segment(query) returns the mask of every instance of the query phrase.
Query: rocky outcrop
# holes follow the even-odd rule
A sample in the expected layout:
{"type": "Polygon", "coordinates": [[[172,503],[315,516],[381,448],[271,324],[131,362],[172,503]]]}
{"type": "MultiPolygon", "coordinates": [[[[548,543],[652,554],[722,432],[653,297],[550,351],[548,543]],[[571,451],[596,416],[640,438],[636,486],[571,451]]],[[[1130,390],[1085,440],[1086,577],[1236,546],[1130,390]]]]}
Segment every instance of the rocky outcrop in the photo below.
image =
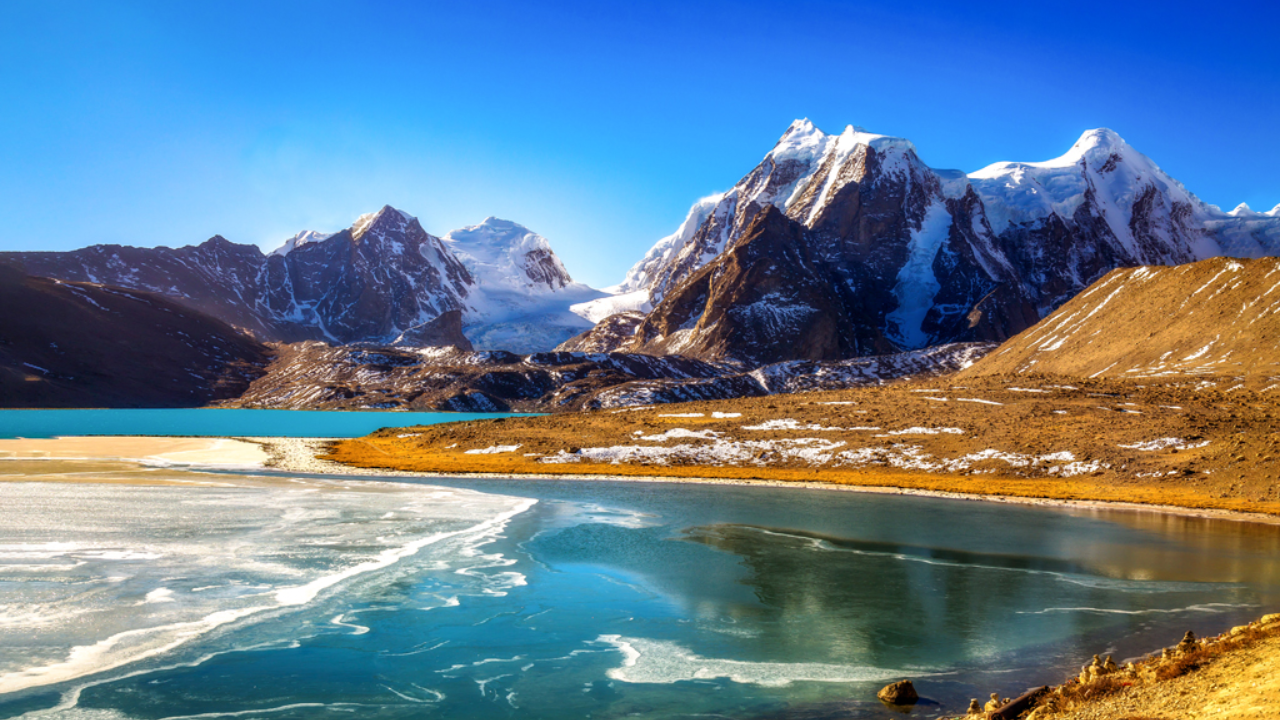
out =
{"type": "Polygon", "coordinates": [[[993,346],[955,345],[900,355],[829,363],[788,363],[745,372],[734,366],[708,363],[687,357],[621,353],[552,352],[523,355],[499,351],[466,351],[456,348],[344,347],[312,342],[277,346],[275,362],[234,404],[249,407],[344,409],[407,409],[487,412],[500,410],[537,411],[612,409],[701,400],[741,398],[819,389],[837,389],[882,384],[903,377],[927,377],[965,366],[993,346]]]}
{"type": "Polygon", "coordinates": [[[645,318],[645,313],[629,311],[610,315],[602,320],[589,330],[573,337],[557,346],[554,350],[564,352],[612,352],[627,344],[634,337],[636,330],[645,318]]]}
{"type": "Polygon", "coordinates": [[[422,324],[405,330],[392,344],[398,346],[421,347],[438,347],[451,346],[467,352],[474,349],[469,339],[463,334],[462,313],[458,310],[447,310],[435,318],[422,324]]]}
{"type": "Polygon", "coordinates": [[[198,407],[215,401],[239,396],[269,361],[269,349],[224,323],[154,294],[91,283],[67,282],[28,276],[0,264],[0,402],[1,407],[198,407]]]}

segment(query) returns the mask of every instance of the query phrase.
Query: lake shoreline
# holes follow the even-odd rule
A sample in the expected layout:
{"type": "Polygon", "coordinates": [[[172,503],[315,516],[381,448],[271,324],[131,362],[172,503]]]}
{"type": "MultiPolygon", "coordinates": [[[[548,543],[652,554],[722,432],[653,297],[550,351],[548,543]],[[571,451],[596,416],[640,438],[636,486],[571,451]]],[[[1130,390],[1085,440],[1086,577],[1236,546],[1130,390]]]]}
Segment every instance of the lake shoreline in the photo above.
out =
{"type": "MultiPolygon", "coordinates": [[[[433,478],[470,480],[515,479],[585,482],[669,483],[845,491],[999,503],[1078,511],[1149,513],[1170,516],[1279,525],[1280,518],[1274,515],[1102,500],[1073,500],[981,494],[883,485],[848,485],[829,482],[670,476],[661,474],[662,466],[649,467],[651,474],[643,476],[570,473],[509,474],[497,473],[427,473],[370,469],[348,466],[320,457],[334,438],[227,437],[187,438],[132,436],[108,436],[100,437],[69,437],[46,440],[0,440],[0,469],[9,461],[36,461],[50,469],[36,476],[10,475],[9,481],[103,482],[88,476],[56,477],[63,462],[70,471],[74,464],[105,460],[137,463],[147,468],[169,468],[191,472],[244,473],[286,477],[290,475],[341,476],[365,480],[394,482],[410,479],[429,482],[433,478]],[[26,446],[27,450],[20,456],[15,448],[26,446]]],[[[1123,692],[1116,698],[1077,706],[1067,717],[1076,720],[1093,717],[1090,713],[1124,697],[1150,708],[1162,707],[1174,688],[1195,687],[1198,696],[1230,694],[1219,685],[1200,680],[1197,672],[1175,683],[1160,683],[1123,692]]],[[[1233,649],[1221,658],[1225,668],[1247,667],[1253,673],[1271,673],[1275,665],[1274,645],[1233,649]]],[[[1221,682],[1221,671],[1208,669],[1202,676],[1221,682]]]]}
{"type": "MultiPolygon", "coordinates": [[[[697,484],[857,492],[985,502],[1090,511],[1120,511],[1276,525],[1280,525],[1280,516],[1264,513],[1096,499],[1066,499],[916,488],[889,484],[859,485],[807,480],[753,479],[663,475],[661,466],[652,467],[652,472],[640,475],[569,473],[417,472],[356,467],[317,457],[335,438],[248,437],[70,436],[50,439],[0,439],[0,460],[55,461],[103,460],[133,462],[151,466],[169,466],[175,469],[290,473],[339,475],[392,480],[400,478],[500,479],[697,484]]],[[[768,474],[768,468],[759,468],[761,474],[768,474]]],[[[934,481],[946,476],[930,476],[934,481]]]]}
{"type": "MultiPolygon", "coordinates": [[[[512,474],[481,472],[467,473],[428,473],[360,468],[317,457],[327,444],[337,440],[326,438],[259,438],[236,438],[262,444],[270,458],[266,464],[267,469],[313,474],[337,474],[377,478],[405,478],[502,479],[513,478],[541,480],[668,483],[792,488],[806,490],[829,490],[912,496],[1082,510],[1098,510],[1155,513],[1185,517],[1280,525],[1280,517],[1272,514],[1094,499],[1071,500],[998,494],[982,494],[957,491],[935,490],[888,485],[850,485],[831,482],[672,476],[661,474],[661,467],[654,467],[651,475],[628,475],[565,473],[526,473],[512,474]]],[[[767,474],[767,468],[760,468],[762,474],[767,474]]]]}

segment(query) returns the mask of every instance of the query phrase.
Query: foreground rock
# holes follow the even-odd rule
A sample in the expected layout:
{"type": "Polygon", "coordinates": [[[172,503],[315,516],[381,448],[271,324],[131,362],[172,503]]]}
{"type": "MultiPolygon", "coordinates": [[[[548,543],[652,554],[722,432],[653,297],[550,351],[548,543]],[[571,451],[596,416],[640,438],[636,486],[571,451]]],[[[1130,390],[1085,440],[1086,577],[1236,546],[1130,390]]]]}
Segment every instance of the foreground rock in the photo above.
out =
{"type": "Polygon", "coordinates": [[[1001,720],[1022,716],[1030,720],[1111,720],[1117,718],[1176,718],[1190,720],[1258,720],[1280,717],[1280,615],[1268,615],[1253,623],[1235,628],[1218,636],[1196,640],[1190,633],[1178,645],[1121,668],[1100,671],[1085,679],[1073,678],[1058,687],[1037,691],[1034,699],[1016,708],[1009,702],[990,715],[991,720],[1001,720]]]}
{"type": "Polygon", "coordinates": [[[886,686],[877,692],[877,698],[886,704],[898,706],[913,705],[920,700],[911,680],[902,680],[886,686]]]}

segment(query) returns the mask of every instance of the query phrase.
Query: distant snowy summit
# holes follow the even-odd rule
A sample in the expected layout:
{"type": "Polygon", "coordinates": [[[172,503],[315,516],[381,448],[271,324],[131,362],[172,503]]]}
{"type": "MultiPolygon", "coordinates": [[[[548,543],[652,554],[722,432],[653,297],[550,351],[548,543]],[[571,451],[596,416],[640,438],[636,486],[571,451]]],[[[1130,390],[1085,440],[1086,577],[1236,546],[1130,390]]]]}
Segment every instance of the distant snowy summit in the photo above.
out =
{"type": "Polygon", "coordinates": [[[1087,130],[1063,156],[1044,162],[1000,162],[972,173],[929,168],[910,141],[849,126],[839,134],[824,133],[807,120],[796,120],[762,161],[729,191],[698,200],[677,232],[658,241],[607,297],[574,308],[597,322],[614,313],[627,313],[627,322],[601,322],[599,337],[582,336],[569,345],[657,353],[683,353],[702,358],[756,364],[794,359],[841,359],[959,341],[1002,340],[1024,330],[1114,268],[1141,265],[1174,265],[1220,255],[1255,257],[1280,253],[1280,208],[1259,214],[1244,206],[1227,213],[1200,200],[1110,129],[1087,130]]]}
{"type": "Polygon", "coordinates": [[[0,257],[34,275],[94,282],[158,292],[270,341],[322,340],[333,343],[388,343],[425,346],[449,345],[531,352],[546,350],[591,326],[591,322],[569,311],[570,306],[606,295],[574,281],[544,238],[515,223],[494,219],[438,237],[425,231],[416,217],[386,205],[379,210],[359,216],[350,228],[331,233],[301,231],[266,255],[255,246],[234,244],[218,236],[197,246],[148,248],[101,245],[63,253],[2,253],[0,257]]]}

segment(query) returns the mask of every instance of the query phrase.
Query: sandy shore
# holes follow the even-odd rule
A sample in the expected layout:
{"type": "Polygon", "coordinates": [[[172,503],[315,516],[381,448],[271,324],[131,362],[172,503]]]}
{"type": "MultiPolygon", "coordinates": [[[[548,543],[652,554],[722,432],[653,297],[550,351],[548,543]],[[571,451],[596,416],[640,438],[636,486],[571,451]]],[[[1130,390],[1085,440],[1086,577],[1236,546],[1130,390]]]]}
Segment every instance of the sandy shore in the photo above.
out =
{"type": "Polygon", "coordinates": [[[97,460],[132,461],[153,464],[195,465],[217,467],[262,467],[269,457],[261,445],[230,438],[185,438],[108,436],[104,437],[63,437],[47,439],[0,439],[0,460],[97,460]]]}

